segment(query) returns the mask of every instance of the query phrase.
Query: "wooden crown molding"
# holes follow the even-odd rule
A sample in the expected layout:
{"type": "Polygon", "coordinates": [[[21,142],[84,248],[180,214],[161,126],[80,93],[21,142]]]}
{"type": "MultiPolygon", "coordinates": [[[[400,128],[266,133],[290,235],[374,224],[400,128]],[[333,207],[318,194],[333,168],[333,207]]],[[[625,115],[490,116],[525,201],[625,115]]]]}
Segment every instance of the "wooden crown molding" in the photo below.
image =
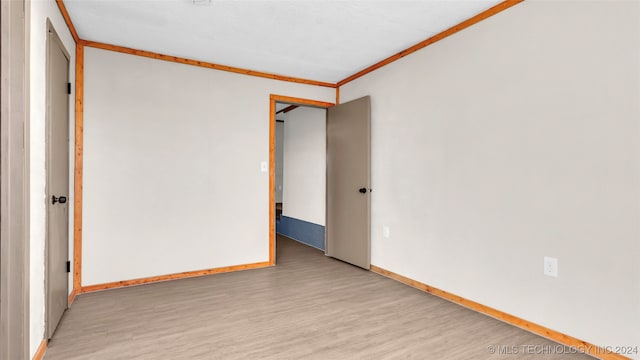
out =
{"type": "Polygon", "coordinates": [[[76,43],[91,47],[161,60],[174,62],[241,74],[277,80],[332,88],[336,88],[336,103],[339,103],[339,87],[419,50],[454,34],[492,16],[524,1],[525,0],[506,0],[452,27],[429,38],[413,46],[399,52],[352,75],[336,83],[332,83],[287,76],[240,68],[173,56],[114,45],[80,39],[62,0],[55,0],[76,43]]]}
{"type": "Polygon", "coordinates": [[[81,40],[80,39],[74,26],[69,15],[65,5],[64,4],[63,0],[55,0],[58,7],[63,17],[65,22],[68,27],[75,42],[77,43],[81,40]]]}
{"type": "Polygon", "coordinates": [[[120,46],[85,40],[80,40],[79,43],[85,46],[106,50],[155,59],[201,67],[252,76],[276,80],[331,88],[335,88],[336,84],[331,83],[279,75],[264,72],[245,69],[202,61],[156,53],[148,51],[129,48],[120,46]]]}
{"type": "Polygon", "coordinates": [[[458,24],[419,43],[397,53],[356,73],[336,83],[338,88],[343,85],[361,77],[378,69],[428,46],[454,34],[490,17],[507,9],[524,1],[525,0],[506,0],[458,24]]]}
{"type": "Polygon", "coordinates": [[[80,38],[65,6],[63,0],[55,0],[58,7],[76,43],[81,45],[133,55],[196,66],[223,71],[270,79],[290,82],[324,87],[335,88],[336,84],[332,83],[281,75],[229,66],[168,55],[103,43],[85,40],[80,38]]]}

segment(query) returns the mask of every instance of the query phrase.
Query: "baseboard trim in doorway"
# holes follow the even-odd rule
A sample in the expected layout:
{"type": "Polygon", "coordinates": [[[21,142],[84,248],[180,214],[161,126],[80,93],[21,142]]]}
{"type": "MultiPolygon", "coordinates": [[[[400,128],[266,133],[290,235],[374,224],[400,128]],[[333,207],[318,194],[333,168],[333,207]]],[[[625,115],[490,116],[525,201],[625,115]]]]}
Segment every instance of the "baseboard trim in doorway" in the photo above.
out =
{"type": "Polygon", "coordinates": [[[631,359],[599,346],[587,342],[531,322],[509,314],[462,297],[428,285],[371,264],[370,270],[378,274],[389,278],[452,302],[509,324],[554,341],[603,360],[629,360],[631,359]]]}
{"type": "Polygon", "coordinates": [[[298,219],[282,215],[280,219],[276,224],[276,232],[280,234],[320,250],[324,251],[325,243],[325,227],[321,225],[298,219]]]}
{"type": "Polygon", "coordinates": [[[261,262],[255,263],[209,269],[165,275],[121,281],[87,286],[82,286],[80,294],[105,290],[139,285],[188,278],[231,272],[253,269],[268,267],[273,266],[270,262],[261,262]]]}
{"type": "Polygon", "coordinates": [[[47,349],[48,342],[45,338],[41,343],[33,357],[32,360],[42,360],[47,349]]]}

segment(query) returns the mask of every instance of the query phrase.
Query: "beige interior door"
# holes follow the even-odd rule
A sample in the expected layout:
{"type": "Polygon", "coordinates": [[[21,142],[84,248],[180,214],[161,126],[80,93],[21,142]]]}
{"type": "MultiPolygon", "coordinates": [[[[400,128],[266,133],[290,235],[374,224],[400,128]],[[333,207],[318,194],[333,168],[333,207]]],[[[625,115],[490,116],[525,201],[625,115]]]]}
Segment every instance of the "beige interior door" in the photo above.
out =
{"type": "Polygon", "coordinates": [[[68,86],[69,70],[69,59],[60,40],[50,26],[47,41],[47,241],[46,245],[47,253],[46,303],[47,337],[51,338],[64,312],[68,306],[68,274],[67,263],[68,259],[69,175],[69,90],[68,86]]]}
{"type": "Polygon", "coordinates": [[[327,118],[327,177],[326,232],[325,247],[327,255],[366,269],[370,267],[370,113],[370,97],[366,96],[328,109],[327,118]]]}

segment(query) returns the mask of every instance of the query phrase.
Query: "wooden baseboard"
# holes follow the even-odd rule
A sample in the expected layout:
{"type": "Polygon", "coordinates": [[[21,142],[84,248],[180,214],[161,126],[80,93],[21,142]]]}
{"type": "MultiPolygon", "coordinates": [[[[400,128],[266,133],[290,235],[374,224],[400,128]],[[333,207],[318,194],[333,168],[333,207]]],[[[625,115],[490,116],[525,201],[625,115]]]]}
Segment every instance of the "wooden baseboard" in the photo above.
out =
{"type": "Polygon", "coordinates": [[[574,348],[585,353],[603,360],[631,360],[626,357],[599,346],[591,344],[568,335],[553,330],[506,313],[459,296],[403,276],[371,264],[370,269],[373,272],[392,279],[460,305],[475,311],[492,317],[512,325],[557,342],[574,348]]]}
{"type": "Polygon", "coordinates": [[[42,360],[46,351],[48,342],[45,338],[41,343],[33,357],[33,360],[42,360]]]}
{"type": "Polygon", "coordinates": [[[110,289],[146,284],[158,282],[174,280],[195,277],[203,276],[222,273],[253,269],[273,266],[269,261],[249,264],[239,265],[194,271],[158,276],[136,279],[86,286],[81,287],[80,294],[110,289]]]}

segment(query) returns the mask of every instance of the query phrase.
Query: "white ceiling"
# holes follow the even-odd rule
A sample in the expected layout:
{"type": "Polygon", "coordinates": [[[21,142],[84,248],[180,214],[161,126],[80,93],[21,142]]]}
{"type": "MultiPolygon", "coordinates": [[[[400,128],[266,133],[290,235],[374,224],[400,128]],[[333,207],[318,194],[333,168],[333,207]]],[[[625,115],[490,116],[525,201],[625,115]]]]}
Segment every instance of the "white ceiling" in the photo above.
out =
{"type": "Polygon", "coordinates": [[[383,1],[345,0],[340,1],[314,0],[280,1],[274,0],[196,0],[204,4],[194,4],[193,0],[63,0],[79,35],[83,39],[253,70],[320,81],[335,83],[369,66],[467,19],[501,2],[500,0],[443,0],[383,1]]]}

